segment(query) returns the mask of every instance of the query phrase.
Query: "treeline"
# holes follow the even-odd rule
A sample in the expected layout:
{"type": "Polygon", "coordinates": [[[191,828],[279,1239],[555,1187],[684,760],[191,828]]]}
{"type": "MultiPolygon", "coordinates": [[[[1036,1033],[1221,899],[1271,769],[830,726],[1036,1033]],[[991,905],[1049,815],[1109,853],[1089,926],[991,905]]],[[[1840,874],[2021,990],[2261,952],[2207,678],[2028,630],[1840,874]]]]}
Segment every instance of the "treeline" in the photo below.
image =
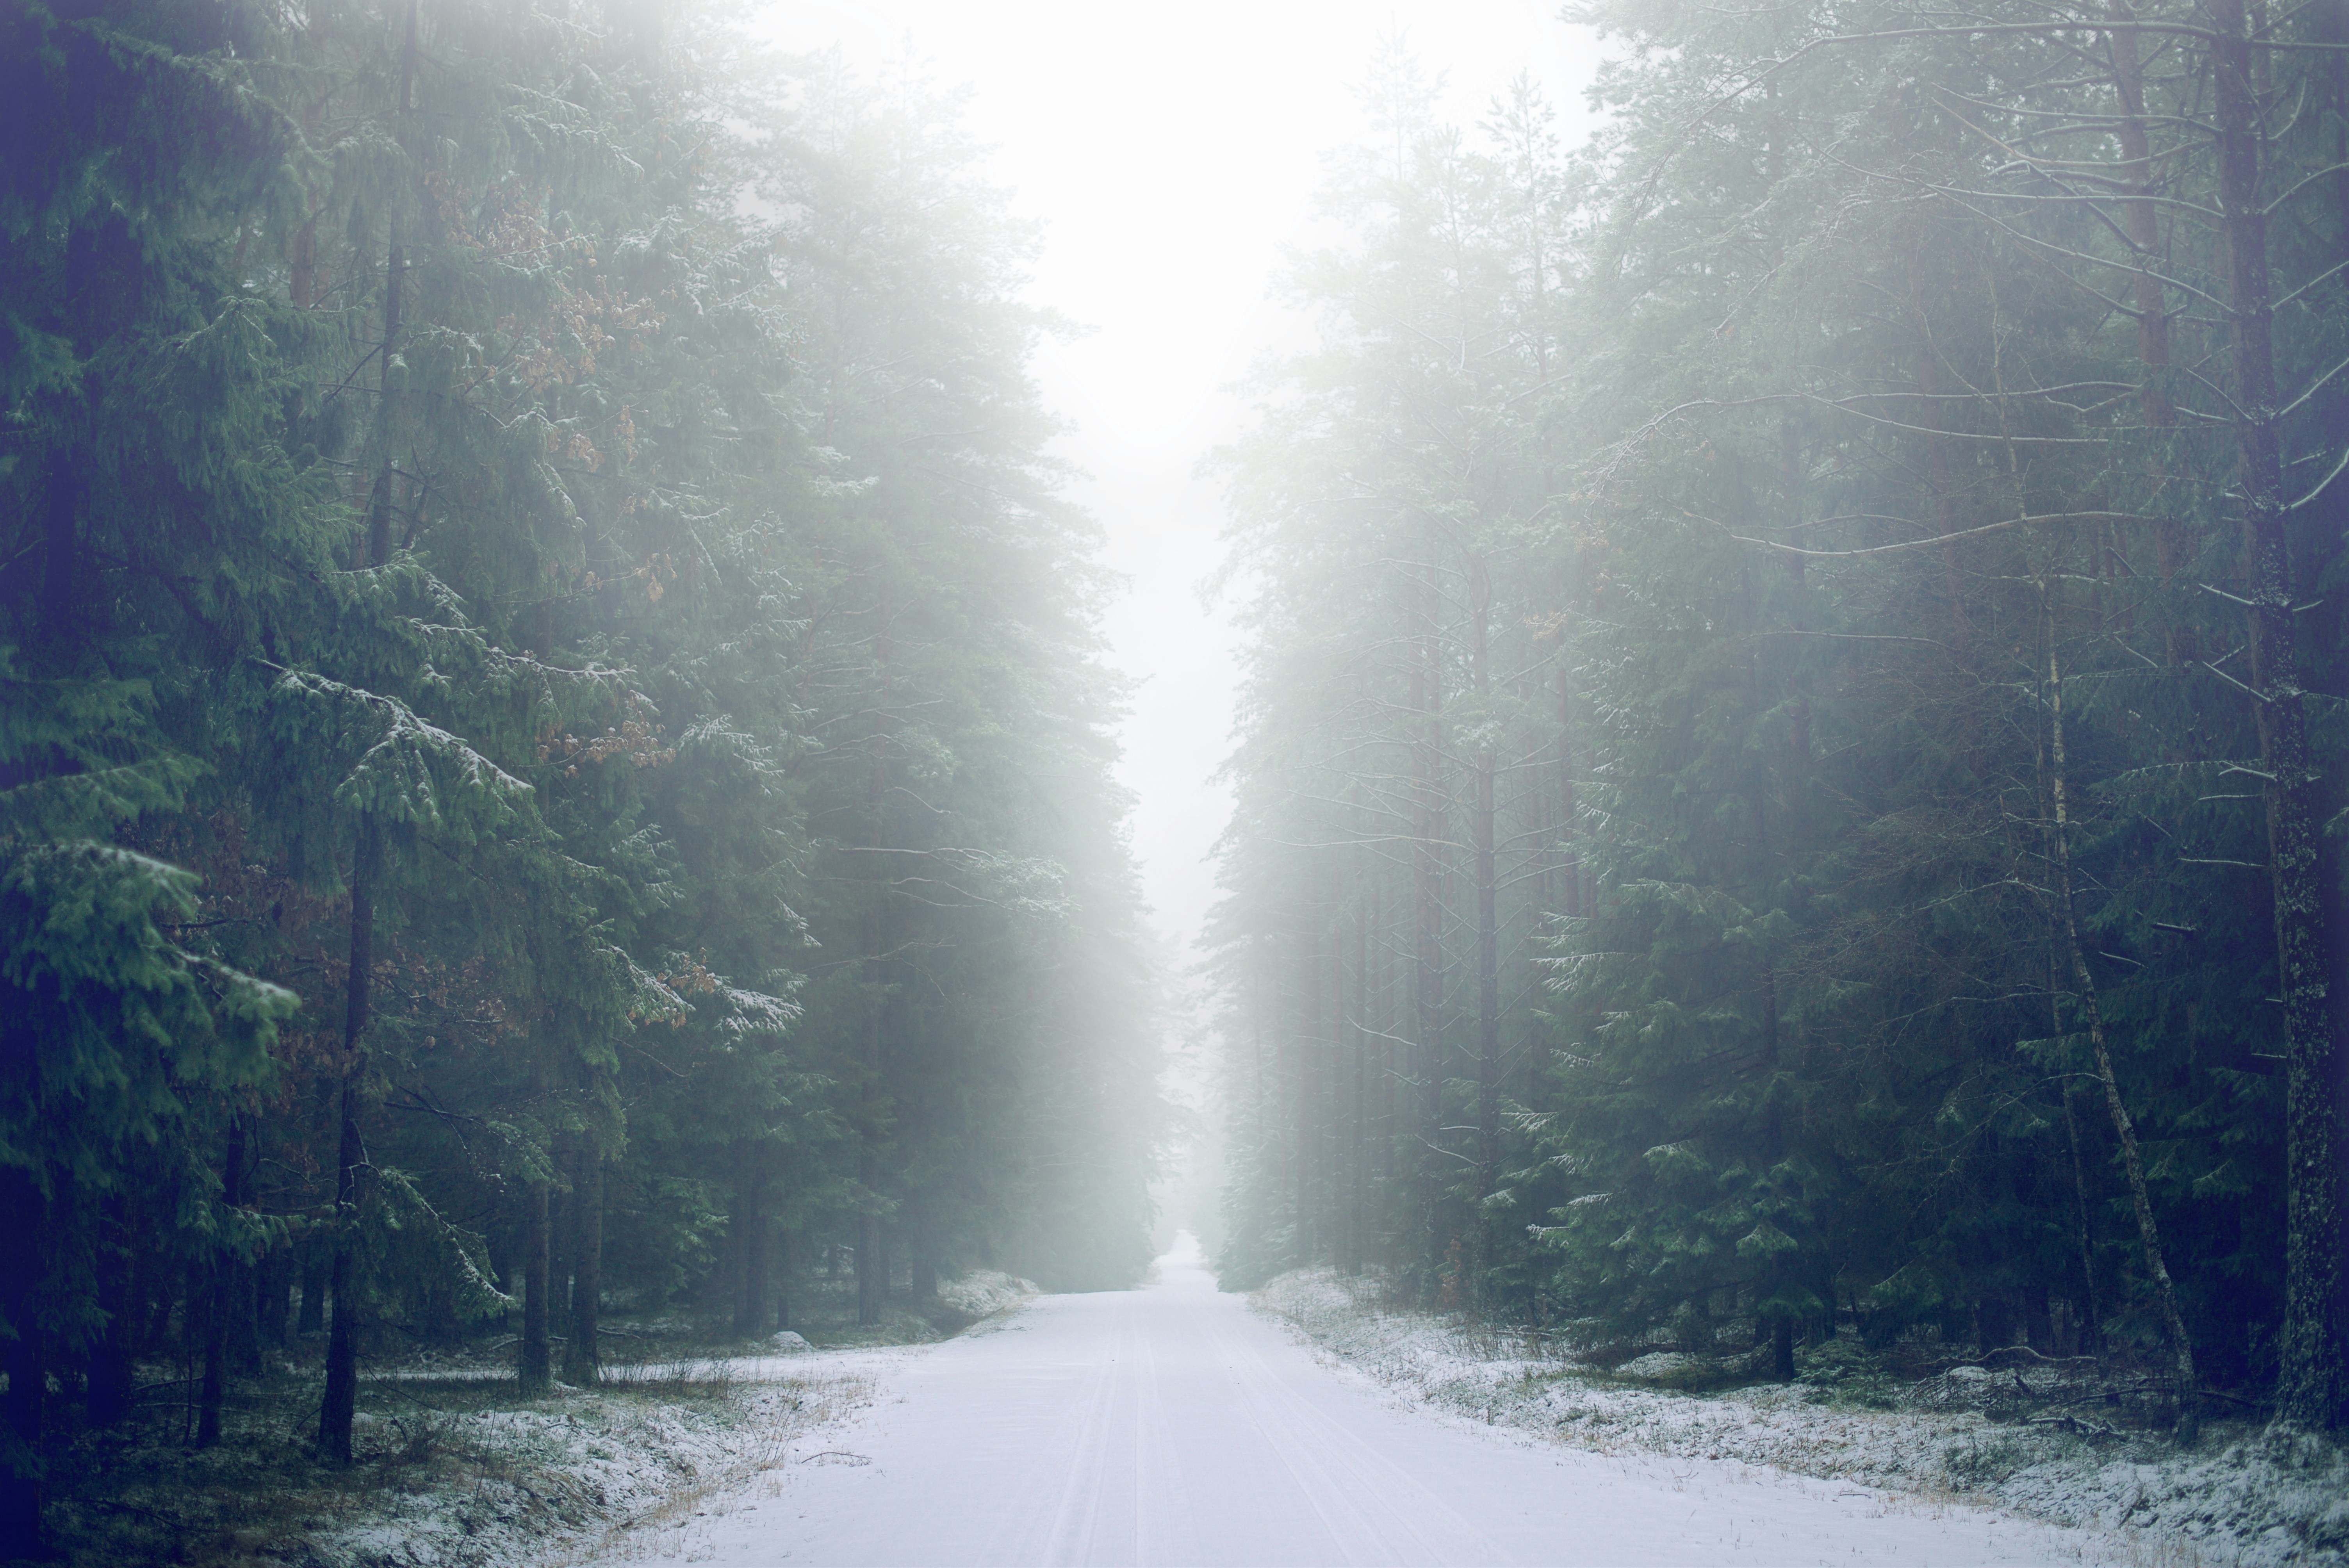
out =
{"type": "Polygon", "coordinates": [[[1294,300],[1321,323],[1316,347],[1265,366],[1256,430],[1224,456],[1235,511],[1230,572],[1253,641],[1218,921],[1229,1150],[1227,1281],[1315,1262],[1391,1267],[1416,1300],[1621,1345],[1731,1346],[1792,1377],[1800,1346],[1837,1334],[2134,1357],[2177,1392],[2214,1391],[2318,1428],[2342,1414],[2341,1120],[2349,1105],[2349,926],[2343,910],[2349,618],[2349,8],[2202,1],[1947,13],[1888,2],[1749,11],[1628,0],[1588,7],[1618,57],[1593,89],[1604,129],[1570,152],[1527,88],[1471,133],[1441,123],[1410,60],[1387,58],[1369,92],[1378,134],[1332,166],[1327,217],[1343,240],[1297,262],[1294,300]]]}
{"type": "Polygon", "coordinates": [[[512,1331],[524,1388],[596,1376],[599,1302],[695,1303],[748,1335],[790,1324],[789,1284],[818,1262],[854,1272],[862,1322],[953,1267],[993,1264],[1070,1288],[1124,1283],[1145,1261],[1156,1049],[1094,624],[1105,591],[1090,521],[1065,503],[1027,356],[1056,323],[1016,297],[1033,235],[1009,215],[944,96],[910,73],[862,82],[832,58],[780,62],[691,6],[539,7],[471,0],[151,5],[13,0],[0,17],[0,1328],[5,1357],[0,1557],[34,1547],[46,1476],[80,1434],[124,1423],[156,1356],[192,1367],[199,1443],[218,1438],[225,1389],[305,1330],[327,1336],[318,1445],[349,1459],[361,1363],[387,1347],[512,1331]]]}

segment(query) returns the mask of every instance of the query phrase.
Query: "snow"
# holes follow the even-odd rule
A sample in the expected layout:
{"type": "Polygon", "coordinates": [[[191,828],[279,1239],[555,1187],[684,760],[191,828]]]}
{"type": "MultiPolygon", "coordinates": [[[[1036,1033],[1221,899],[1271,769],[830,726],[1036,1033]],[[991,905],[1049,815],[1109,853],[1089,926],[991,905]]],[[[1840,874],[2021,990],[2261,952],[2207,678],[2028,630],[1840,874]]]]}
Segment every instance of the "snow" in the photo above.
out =
{"type": "MultiPolygon", "coordinates": [[[[733,1489],[781,1462],[791,1442],[869,1400],[873,1386],[861,1368],[843,1365],[815,1375],[802,1359],[792,1383],[711,1382],[672,1399],[565,1390],[525,1407],[400,1418],[409,1442],[428,1444],[437,1462],[434,1480],[383,1488],[346,1516],[305,1519],[299,1561],[323,1568],[518,1568],[563,1561],[601,1541],[616,1522],[663,1517],[714,1489],[733,1489]]],[[[361,1417],[365,1427],[394,1426],[383,1418],[361,1417]]]]}
{"type": "Polygon", "coordinates": [[[1031,1282],[996,1270],[976,1270],[939,1284],[936,1296],[950,1310],[967,1318],[983,1319],[1019,1305],[1039,1294],[1040,1288],[1031,1282]]]}
{"type": "Polygon", "coordinates": [[[1252,1298],[1331,1361],[1422,1407],[1604,1456],[1764,1465],[1786,1474],[1866,1487],[1889,1501],[1901,1495],[1951,1507],[1971,1502],[2127,1540],[2151,1560],[2265,1565],[2344,1563],[2349,1551],[2349,1457],[2323,1440],[2252,1433],[2182,1455],[2160,1437],[2111,1432],[2092,1421],[2035,1426],[2015,1419],[2014,1383],[2042,1400],[2079,1369],[2000,1352],[1994,1366],[1958,1367],[1903,1391],[1832,1364],[1807,1387],[1772,1386],[1699,1397],[1649,1386],[1698,1370],[1698,1357],[1655,1351],[1605,1373],[1427,1315],[1381,1311],[1378,1283],[1314,1269],[1280,1276],[1252,1298]]]}
{"type": "Polygon", "coordinates": [[[1558,1443],[1503,1418],[1513,1408],[1492,1383],[1475,1419],[1316,1357],[1288,1330],[1216,1290],[1186,1237],[1147,1290],[1040,1297],[942,1344],[865,1355],[881,1393],[842,1425],[788,1439],[774,1465],[643,1526],[616,1532],[579,1560],[585,1563],[1797,1563],[1853,1561],[1919,1564],[2142,1561],[2137,1537],[2102,1529],[2064,1530],[1954,1500],[1813,1479],[1725,1458],[1558,1443]]]}
{"type": "MultiPolygon", "coordinates": [[[[511,1386],[511,1365],[419,1355],[408,1365],[373,1369],[369,1384],[417,1389],[407,1412],[390,1419],[362,1413],[361,1449],[406,1445],[419,1456],[401,1480],[301,1519],[297,1560],[315,1568],[537,1568],[645,1552],[709,1515],[754,1510],[760,1480],[790,1462],[854,1467],[862,1460],[826,1449],[825,1433],[905,1369],[897,1344],[937,1341],[940,1324],[974,1323],[976,1333],[1039,1294],[1035,1284],[996,1270],[977,1270],[940,1283],[936,1308],[926,1317],[891,1305],[887,1321],[859,1347],[821,1349],[789,1329],[757,1342],[754,1353],[667,1356],[606,1365],[600,1390],[557,1385],[546,1398],[512,1408],[429,1409],[432,1388],[511,1386]]],[[[627,1337],[639,1342],[690,1338],[698,1326],[679,1317],[634,1319],[627,1337]]],[[[829,1337],[859,1339],[854,1329],[829,1337]]]]}

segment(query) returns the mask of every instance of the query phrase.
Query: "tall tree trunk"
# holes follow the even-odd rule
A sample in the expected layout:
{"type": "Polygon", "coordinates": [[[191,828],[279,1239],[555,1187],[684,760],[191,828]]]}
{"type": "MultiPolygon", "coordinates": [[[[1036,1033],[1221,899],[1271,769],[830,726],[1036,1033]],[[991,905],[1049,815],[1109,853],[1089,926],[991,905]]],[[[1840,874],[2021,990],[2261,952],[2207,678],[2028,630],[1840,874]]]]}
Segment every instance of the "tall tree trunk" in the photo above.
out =
{"type": "Polygon", "coordinates": [[[548,1191],[549,1303],[548,1320],[550,1340],[567,1340],[576,1218],[571,1190],[574,1182],[577,1156],[576,1134],[561,1134],[551,1154],[556,1175],[548,1191]]]}
{"type": "Polygon", "coordinates": [[[227,1293],[222,1277],[225,1264],[215,1259],[192,1268],[187,1309],[196,1350],[195,1363],[199,1369],[195,1391],[196,1424],[193,1446],[200,1450],[218,1444],[227,1372],[227,1293]]]}
{"type": "Polygon", "coordinates": [[[1291,1266],[1303,1266],[1308,1220],[1303,1199],[1302,1141],[1297,1135],[1301,1109],[1301,1038],[1305,1026],[1298,1016],[1298,986],[1288,980],[1287,966],[1294,963],[1294,929],[1284,942],[1278,933],[1267,938],[1272,953],[1271,985],[1273,1039],[1280,1058],[1275,1068],[1272,1092],[1278,1097],[1271,1136],[1277,1147],[1282,1195],[1289,1219],[1288,1261],[1291,1266]]]}
{"type": "Polygon", "coordinates": [[[1559,667],[1557,674],[1557,719],[1559,729],[1558,777],[1560,809],[1558,830],[1561,879],[1557,912],[1576,917],[1584,913],[1581,888],[1581,870],[1576,819],[1577,806],[1574,769],[1572,673],[1567,660],[1566,632],[1561,626],[1559,667]]]}
{"type": "MultiPolygon", "coordinates": [[[[1441,871],[1436,841],[1440,810],[1437,772],[1441,734],[1441,687],[1433,612],[1423,603],[1411,679],[1411,695],[1418,731],[1413,739],[1414,830],[1413,871],[1415,970],[1413,988],[1417,1016],[1417,1130],[1423,1144],[1420,1187],[1424,1242],[1422,1302],[1432,1302],[1435,1278],[1447,1253],[1441,1190],[1446,1173],[1439,1164],[1444,1077],[1441,871]]],[[[1423,599],[1433,599],[1433,591],[1423,588],[1423,599]]]]}
{"type": "Polygon", "coordinates": [[[2262,130],[2242,0],[2211,0],[2213,81],[2220,129],[2220,191],[2228,250],[2233,344],[2237,480],[2245,565],[2250,576],[2249,648],[2262,768],[2287,1073],[2285,1318],[2279,1345],[2278,1419],[2320,1430],[2340,1419],[2343,1354],[2333,1312],[2341,1264],[2333,1049],[2324,988],[2326,941],[2312,805],[2318,777],[2311,766],[2294,645],[2294,589],[2276,411],[2279,407],[2265,214],[2261,200],[2262,130]]]}
{"type": "Polygon", "coordinates": [[[2081,1353],[2092,1355],[2101,1359],[2105,1351],[2101,1315],[2096,1289],[2085,1161],[2080,1147],[2080,1132],[2074,1105],[2074,1091],[2068,1080],[2064,1090],[2064,1108],[2074,1180],[2075,1232],[2083,1280],[2081,1353]]]}
{"type": "Polygon", "coordinates": [[[373,886],[378,855],[378,832],[371,819],[363,818],[357,830],[353,862],[342,1079],[339,1091],[335,1231],[333,1236],[330,1283],[332,1315],[318,1438],[319,1449],[330,1463],[351,1462],[360,1305],[352,1229],[357,1223],[358,1175],[364,1158],[360,1122],[364,1065],[362,1037],[369,1012],[372,961],[373,886]]]}
{"type": "MultiPolygon", "coordinates": [[[[206,1309],[202,1382],[196,1447],[202,1449],[219,1442],[229,1365],[231,1326],[237,1302],[240,1265],[238,1260],[224,1249],[211,1262],[212,1281],[206,1309]]],[[[232,1213],[242,1208],[246,1133],[241,1120],[233,1120],[222,1158],[222,1207],[232,1213]]]]}
{"type": "Polygon", "coordinates": [[[1352,1048],[1351,1112],[1349,1124],[1350,1140],[1346,1274],[1356,1276],[1363,1271],[1367,1253],[1368,1113],[1367,1072],[1370,1047],[1368,1032],[1369,934],[1368,912],[1363,905],[1361,846],[1354,849],[1355,866],[1353,999],[1350,1033],[1352,1048]]]}
{"type": "Polygon", "coordinates": [[[775,1327],[779,1332],[792,1330],[792,1284],[794,1276],[794,1234],[790,1229],[778,1229],[776,1239],[777,1278],[775,1327]]]}
{"type": "MultiPolygon", "coordinates": [[[[1489,1309],[1488,1280],[1495,1265],[1494,1225],[1481,1204],[1498,1186],[1501,1043],[1497,959],[1496,879],[1495,839],[1495,756],[1490,743],[1480,743],[1475,758],[1475,793],[1471,822],[1477,923],[1478,1049],[1478,1150],[1475,1230],[1476,1278],[1471,1297],[1481,1309],[1489,1309]]],[[[1480,710],[1489,696],[1489,633],[1490,582],[1486,562],[1478,554],[1470,560],[1472,682],[1480,710]]],[[[1481,714],[1485,727],[1490,728],[1490,714],[1481,714]]]]}
{"type": "Polygon", "coordinates": [[[733,1325],[736,1336],[745,1337],[762,1333],[766,1320],[767,1225],[764,1201],[767,1170],[766,1149],[758,1140],[741,1140],[737,1144],[733,1215],[733,1242],[738,1260],[733,1325]]]}
{"type": "Polygon", "coordinates": [[[1307,876],[1307,895],[1300,908],[1297,962],[1301,994],[1295,1043],[1296,1098],[1294,1129],[1296,1145],[1297,1256],[1301,1266],[1318,1262],[1319,1243],[1317,1207],[1320,1144],[1318,1063],[1322,1023],[1319,874],[1317,864],[1307,876]]]}
{"type": "Polygon", "coordinates": [[[2165,1262],[2133,1124],[2123,1101],[2110,1057],[2098,993],[2079,936],[2068,836],[2068,780],[2062,674],[2052,622],[2049,628],[2050,751],[2057,910],[2107,1107],[2122,1152],[2147,1269],[2172,1348],[2172,1362],[2179,1385],[2179,1419],[2177,1436],[2180,1446],[2191,1446],[2199,1430],[2199,1394],[2192,1346],[2177,1304],[2175,1288],[2165,1262]]]}
{"type": "Polygon", "coordinates": [[[549,1182],[532,1180],[523,1192],[524,1227],[523,1243],[523,1314],[518,1353],[517,1376],[520,1391],[524,1398],[543,1397],[551,1387],[553,1380],[550,1334],[550,1245],[549,1182]]]}
{"type": "MultiPolygon", "coordinates": [[[[361,1036],[370,1004],[374,882],[380,852],[379,833],[371,818],[361,819],[353,857],[349,967],[344,1036],[345,1072],[341,1087],[336,1204],[337,1227],[330,1282],[333,1309],[318,1446],[331,1463],[349,1463],[356,1398],[359,1304],[349,1227],[356,1222],[357,1171],[363,1159],[359,1120],[364,1067],[361,1036]]],[[[389,221],[383,330],[378,346],[380,466],[370,507],[368,564],[380,568],[388,559],[388,521],[393,474],[388,376],[400,325],[404,262],[396,208],[389,221]]],[[[410,110],[417,53],[418,0],[410,0],[402,56],[400,109],[403,123],[410,110]]]]}
{"type": "Polygon", "coordinates": [[[1395,973],[1401,944],[1393,940],[1386,920],[1390,914],[1400,915],[1400,900],[1390,905],[1381,894],[1374,899],[1376,1017],[1380,1033],[1380,1081],[1379,1102],[1380,1147],[1378,1159],[1384,1222],[1391,1227],[1395,1220],[1397,1166],[1401,1131],[1398,1090],[1409,1067],[1399,1037],[1403,1026],[1395,1004],[1395,973]]]}
{"type": "Polygon", "coordinates": [[[879,1324],[886,1291],[881,1218],[874,1209],[880,1180],[877,1150],[883,1064],[883,1034],[885,1008],[882,947],[885,915],[877,910],[868,917],[867,955],[864,967],[866,1015],[863,1075],[859,1091],[860,1124],[857,1171],[861,1204],[857,1216],[856,1256],[858,1322],[867,1326],[879,1324]]]}
{"type": "Polygon", "coordinates": [[[1272,1140],[1274,1122],[1270,1101],[1272,1088],[1269,1080],[1265,1043],[1267,1001],[1265,994],[1270,958],[1260,947],[1252,954],[1249,1017],[1251,1050],[1253,1148],[1258,1181],[1268,1180],[1273,1159],[1272,1140]]]}
{"type": "Polygon", "coordinates": [[[605,1186],[605,1166],[600,1138],[591,1130],[581,1137],[576,1151],[572,1204],[574,1216],[574,1268],[567,1338],[564,1361],[564,1379],[575,1387],[591,1387],[600,1383],[600,1303],[605,1186]]]}
{"type": "Polygon", "coordinates": [[[0,1405],[5,1418],[6,1451],[0,1451],[0,1561],[43,1555],[42,1512],[46,1491],[47,1370],[43,1354],[47,1336],[36,1315],[36,1295],[44,1268],[45,1203],[28,1171],[0,1168],[0,1313],[16,1334],[0,1344],[0,1367],[6,1380],[0,1405]]]}
{"type": "MultiPolygon", "coordinates": [[[[860,1190],[856,1243],[858,1323],[868,1326],[879,1324],[888,1288],[882,1222],[876,1209],[881,1180],[878,1155],[884,1087],[885,1006],[885,947],[889,934],[890,888],[886,865],[876,872],[875,903],[868,914],[864,974],[866,1012],[859,1100],[857,1179],[860,1190]]],[[[886,845],[885,771],[886,725],[878,725],[868,741],[867,807],[874,846],[886,845]]],[[[876,603],[875,664],[878,686],[885,700],[892,649],[890,602],[885,586],[876,603]]]]}

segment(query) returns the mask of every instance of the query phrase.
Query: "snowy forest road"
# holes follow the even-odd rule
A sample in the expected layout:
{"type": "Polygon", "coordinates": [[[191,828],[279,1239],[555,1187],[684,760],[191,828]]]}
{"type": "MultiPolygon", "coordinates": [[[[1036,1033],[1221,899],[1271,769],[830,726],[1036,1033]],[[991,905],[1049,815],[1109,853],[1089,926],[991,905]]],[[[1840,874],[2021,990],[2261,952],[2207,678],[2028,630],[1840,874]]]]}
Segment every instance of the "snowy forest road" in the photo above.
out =
{"type": "Polygon", "coordinates": [[[1160,1261],[1158,1283],[1143,1291],[1041,1297],[1002,1321],[889,1364],[879,1401],[847,1425],[809,1435],[792,1461],[754,1493],[711,1501],[688,1528],[611,1558],[725,1563],[859,1564],[1409,1564],[2039,1563],[2094,1558],[2101,1540],[1961,1506],[1941,1507],[1724,1462],[1624,1460],[1524,1440],[1397,1406],[1364,1378],[1335,1371],[1215,1284],[1188,1245],[1160,1261]]]}

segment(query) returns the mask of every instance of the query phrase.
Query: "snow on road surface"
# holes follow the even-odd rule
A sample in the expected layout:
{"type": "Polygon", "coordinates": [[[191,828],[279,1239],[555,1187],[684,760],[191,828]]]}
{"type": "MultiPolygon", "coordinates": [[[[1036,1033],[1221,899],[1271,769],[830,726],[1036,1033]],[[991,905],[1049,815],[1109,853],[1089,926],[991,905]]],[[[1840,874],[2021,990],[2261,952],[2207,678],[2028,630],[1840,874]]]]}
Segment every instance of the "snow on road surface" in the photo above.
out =
{"type": "Polygon", "coordinates": [[[1399,1406],[1366,1379],[1330,1368],[1235,1296],[1219,1294],[1187,1236],[1143,1291],[1046,1296],[962,1336],[879,1366],[885,1392],[864,1415],[802,1439],[793,1461],[750,1491],[698,1504],[705,1514],[610,1546],[600,1561],[967,1567],[1000,1564],[1971,1564],[2098,1561],[2124,1542],[1994,1514],[1723,1462],[1624,1460],[1536,1442],[1399,1406]]]}

